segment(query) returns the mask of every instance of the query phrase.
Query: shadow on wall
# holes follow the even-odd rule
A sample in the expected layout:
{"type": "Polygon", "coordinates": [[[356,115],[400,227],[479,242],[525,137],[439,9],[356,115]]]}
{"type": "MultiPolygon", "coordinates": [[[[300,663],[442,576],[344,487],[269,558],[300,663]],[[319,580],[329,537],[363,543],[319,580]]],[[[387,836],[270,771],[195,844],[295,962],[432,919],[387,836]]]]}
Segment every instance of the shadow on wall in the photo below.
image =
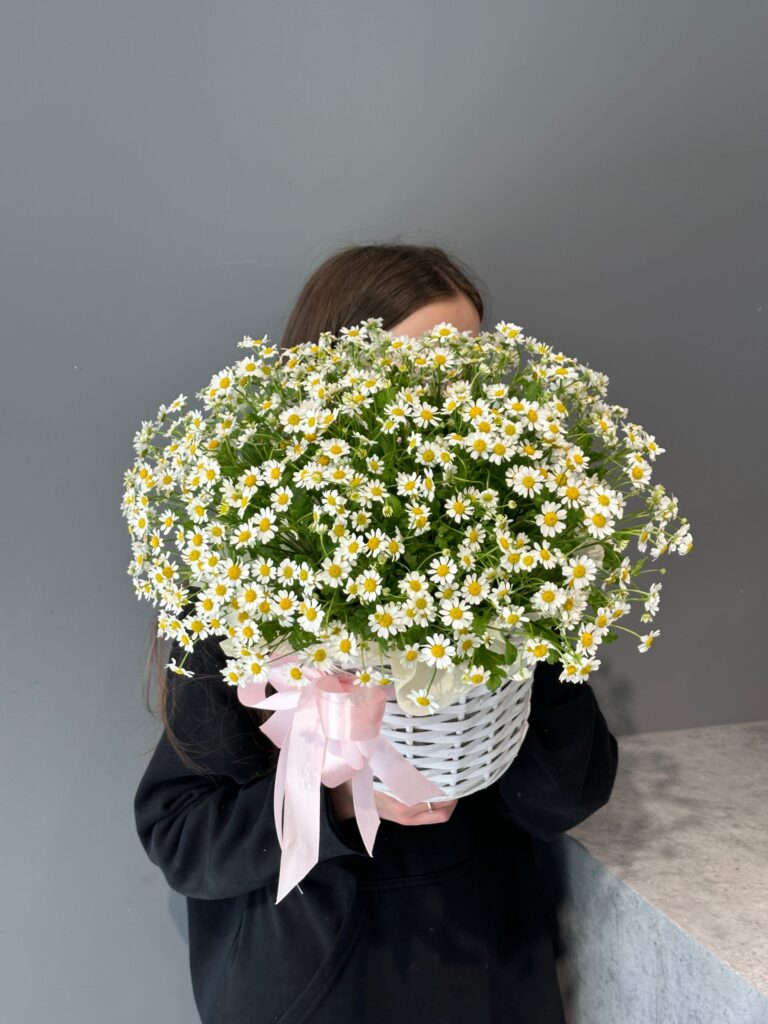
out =
{"type": "Polygon", "coordinates": [[[592,685],[600,707],[611,731],[617,737],[634,733],[636,729],[633,689],[628,678],[618,673],[609,663],[603,660],[598,673],[588,685],[592,685]]]}
{"type": "Polygon", "coordinates": [[[182,895],[174,890],[169,890],[169,913],[174,925],[185,943],[188,944],[188,925],[186,897],[182,895]]]}

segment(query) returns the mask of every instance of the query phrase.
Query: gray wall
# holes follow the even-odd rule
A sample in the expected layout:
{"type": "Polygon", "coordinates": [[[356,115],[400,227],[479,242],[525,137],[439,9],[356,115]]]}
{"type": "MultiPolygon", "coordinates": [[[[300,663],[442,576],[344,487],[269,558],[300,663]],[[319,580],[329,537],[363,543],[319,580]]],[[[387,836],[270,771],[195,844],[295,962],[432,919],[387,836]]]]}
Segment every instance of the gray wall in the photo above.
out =
{"type": "Polygon", "coordinates": [[[504,318],[609,374],[612,396],[669,449],[656,468],[691,520],[696,545],[689,557],[667,559],[657,646],[642,657],[627,639],[609,649],[595,686],[618,733],[768,718],[761,640],[766,613],[764,394],[766,375],[766,8],[755,0],[683,0],[536,2],[238,3],[5,0],[0,29],[2,128],[2,364],[0,406],[3,442],[2,629],[4,661],[2,730],[3,870],[0,1017],[14,1024],[192,1022],[183,905],[144,856],[134,832],[131,799],[158,732],[140,700],[151,607],[136,601],[126,569],[131,549],[119,506],[134,430],[165,401],[194,392],[235,355],[243,333],[278,335],[306,274],[342,243],[398,238],[447,245],[470,261],[495,297],[485,326],[504,318]]]}

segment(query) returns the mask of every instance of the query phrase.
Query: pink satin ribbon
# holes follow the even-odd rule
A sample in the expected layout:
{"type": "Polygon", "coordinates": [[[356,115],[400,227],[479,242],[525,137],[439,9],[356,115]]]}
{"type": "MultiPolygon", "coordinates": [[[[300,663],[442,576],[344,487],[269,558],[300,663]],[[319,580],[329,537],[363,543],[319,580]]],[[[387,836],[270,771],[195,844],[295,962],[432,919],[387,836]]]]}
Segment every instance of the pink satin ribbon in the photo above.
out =
{"type": "Polygon", "coordinates": [[[354,685],[355,674],[343,671],[328,673],[306,666],[302,674],[310,681],[300,687],[287,681],[288,669],[299,662],[295,652],[271,659],[266,676],[278,692],[266,697],[266,682],[252,681],[238,687],[238,698],[244,706],[273,709],[274,713],[259,727],[280,749],[275,778],[274,809],[276,828],[282,852],[276,904],[305,877],[319,859],[320,807],[320,783],[332,788],[351,778],[354,810],[361,836],[371,857],[380,819],[375,803],[373,773],[402,801],[409,805],[447,795],[408,761],[380,731],[386,703],[384,687],[354,685]],[[282,825],[283,809],[286,817],[284,831],[282,825]]]}

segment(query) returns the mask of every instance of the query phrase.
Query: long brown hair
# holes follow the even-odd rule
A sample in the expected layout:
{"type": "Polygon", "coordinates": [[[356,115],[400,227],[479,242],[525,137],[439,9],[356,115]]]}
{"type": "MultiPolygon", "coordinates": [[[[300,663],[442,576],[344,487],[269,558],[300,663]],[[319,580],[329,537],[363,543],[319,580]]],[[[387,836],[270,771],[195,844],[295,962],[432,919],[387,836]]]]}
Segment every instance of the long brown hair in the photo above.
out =
{"type": "MultiPolygon", "coordinates": [[[[436,246],[391,242],[387,243],[349,245],[335,252],[317,267],[305,283],[288,318],[281,340],[281,349],[316,339],[323,330],[338,334],[342,326],[352,326],[372,317],[381,317],[383,330],[387,330],[425,305],[463,293],[472,301],[482,322],[485,313],[484,286],[476,281],[459,258],[436,246]]],[[[158,714],[150,702],[151,680],[157,684],[159,713],[168,737],[181,760],[193,771],[201,770],[190,758],[172,729],[169,718],[168,661],[173,642],[158,635],[155,621],[148,651],[145,673],[146,682],[145,703],[152,715],[158,714]]],[[[272,712],[254,708],[255,721],[261,725],[272,712]]],[[[277,761],[278,749],[273,748],[272,765],[277,761]]]]}

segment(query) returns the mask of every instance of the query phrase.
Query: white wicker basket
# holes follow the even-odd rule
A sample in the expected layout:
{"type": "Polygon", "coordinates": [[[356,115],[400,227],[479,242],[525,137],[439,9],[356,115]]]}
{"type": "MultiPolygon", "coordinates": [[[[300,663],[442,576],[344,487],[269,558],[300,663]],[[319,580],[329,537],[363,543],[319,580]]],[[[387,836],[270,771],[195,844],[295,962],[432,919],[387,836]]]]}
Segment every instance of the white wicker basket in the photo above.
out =
{"type": "MultiPolygon", "coordinates": [[[[527,731],[533,676],[533,671],[520,681],[508,679],[493,693],[483,684],[468,688],[453,704],[430,715],[411,716],[402,710],[393,693],[388,699],[381,726],[381,735],[389,739],[399,752],[445,792],[447,796],[435,798],[432,803],[459,798],[488,787],[506,771],[516,756],[527,731]]],[[[374,788],[389,795],[395,794],[374,775],[374,788]]]]}

